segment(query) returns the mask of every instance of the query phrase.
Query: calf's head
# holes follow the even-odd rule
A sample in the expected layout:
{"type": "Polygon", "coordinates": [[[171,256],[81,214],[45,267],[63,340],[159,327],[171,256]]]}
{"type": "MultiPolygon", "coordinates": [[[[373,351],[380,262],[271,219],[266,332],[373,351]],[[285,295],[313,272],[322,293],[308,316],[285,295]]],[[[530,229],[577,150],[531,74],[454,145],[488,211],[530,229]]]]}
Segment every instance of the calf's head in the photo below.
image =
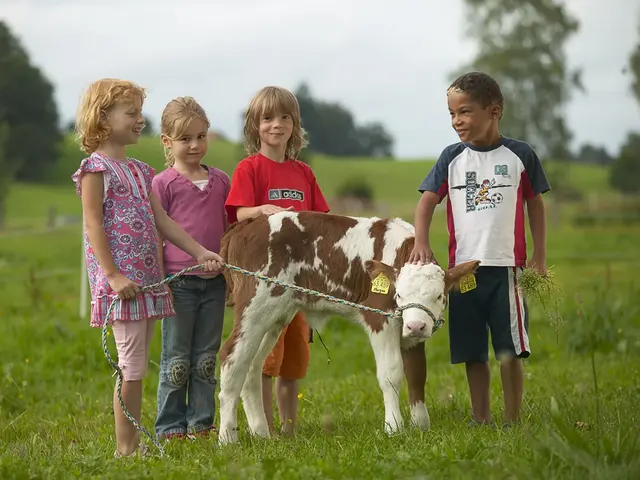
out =
{"type": "Polygon", "coordinates": [[[475,272],[480,264],[479,260],[466,262],[446,271],[434,263],[426,264],[406,264],[398,271],[389,265],[376,261],[367,261],[365,266],[372,281],[372,292],[385,295],[387,299],[383,308],[388,309],[406,307],[410,304],[418,304],[425,308],[411,307],[402,310],[402,336],[423,339],[429,338],[435,330],[436,320],[443,318],[448,302],[448,294],[451,289],[456,287],[462,277],[475,272]],[[388,291],[384,293],[386,280],[388,280],[388,291]]]}

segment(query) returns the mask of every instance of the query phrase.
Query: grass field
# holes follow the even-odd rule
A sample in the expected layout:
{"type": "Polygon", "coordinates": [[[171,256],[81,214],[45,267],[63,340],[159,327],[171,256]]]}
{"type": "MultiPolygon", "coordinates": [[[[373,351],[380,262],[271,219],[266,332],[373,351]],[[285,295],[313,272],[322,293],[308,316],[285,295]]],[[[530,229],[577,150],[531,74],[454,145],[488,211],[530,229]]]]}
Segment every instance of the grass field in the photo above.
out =
{"type": "MultiPolygon", "coordinates": [[[[640,479],[640,304],[638,226],[575,228],[569,221],[570,208],[563,210],[560,227],[548,230],[548,264],[553,266],[565,296],[559,307],[562,318],[548,318],[538,302],[531,300],[531,358],[527,360],[523,425],[509,430],[468,429],[469,403],[463,368],[449,365],[446,325],[427,344],[429,368],[428,400],[433,426],[427,433],[410,429],[390,438],[382,434],[383,409],[371,351],[364,332],[336,317],[321,335],[332,359],[330,365],[321,342],[312,343],[311,370],[302,385],[299,432],[295,439],[276,438],[268,441],[249,438],[241,409],[241,444],[220,449],[213,440],[170,444],[165,458],[113,460],[112,373],[100,347],[100,332],[78,317],[80,234],[79,226],[21,234],[19,230],[42,228],[50,205],[63,214],[80,215],[79,202],[69,181],[61,185],[39,186],[18,185],[11,191],[8,215],[9,233],[0,238],[0,478],[177,478],[185,474],[208,478],[368,478],[599,479],[640,479]]],[[[410,219],[417,198],[416,187],[433,162],[347,161],[317,157],[312,162],[321,186],[329,198],[345,177],[367,175],[379,200],[389,203],[392,213],[410,219]]],[[[161,336],[156,329],[143,405],[143,426],[153,427],[161,336]]],[[[572,169],[572,181],[584,191],[605,190],[606,170],[584,167],[572,169]]],[[[217,143],[211,146],[211,161],[231,173],[238,155],[235,145],[217,143]]],[[[443,260],[446,249],[445,220],[441,212],[436,215],[433,237],[437,257],[443,260]]],[[[492,360],[492,413],[500,423],[502,410],[498,367],[492,360]]],[[[162,149],[146,141],[135,154],[161,169],[162,149]]],[[[58,167],[67,179],[77,165],[70,160],[58,167]]],[[[229,333],[232,316],[226,316],[225,336],[229,333]]]]}
{"type": "MultiPolygon", "coordinates": [[[[332,199],[342,184],[352,178],[364,178],[371,186],[376,200],[388,205],[389,214],[411,217],[418,197],[417,188],[434,164],[435,159],[405,162],[364,159],[345,159],[316,155],[311,158],[315,175],[327,198],[332,199]]],[[[84,156],[72,139],[68,136],[63,146],[62,159],[49,174],[49,185],[45,188],[41,186],[21,185],[13,189],[8,206],[7,219],[7,229],[11,230],[45,226],[48,209],[54,207],[60,215],[79,215],[81,211],[77,198],[70,194],[73,188],[70,178],[84,156]]],[[[571,165],[569,174],[572,182],[587,194],[609,195],[610,191],[608,186],[606,169],[587,165],[571,165]]],[[[209,150],[204,162],[222,169],[231,176],[237,163],[245,155],[238,145],[224,141],[210,142],[209,150]]],[[[164,169],[164,155],[159,139],[155,137],[143,137],[138,145],[131,147],[129,154],[150,164],[158,171],[164,169]]]]}

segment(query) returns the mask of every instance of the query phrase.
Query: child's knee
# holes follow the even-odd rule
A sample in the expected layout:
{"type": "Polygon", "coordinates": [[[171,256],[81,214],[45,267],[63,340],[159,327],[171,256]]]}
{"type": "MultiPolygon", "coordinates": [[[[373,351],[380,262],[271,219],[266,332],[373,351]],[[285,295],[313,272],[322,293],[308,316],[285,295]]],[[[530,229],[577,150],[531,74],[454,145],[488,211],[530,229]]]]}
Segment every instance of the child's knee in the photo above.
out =
{"type": "Polygon", "coordinates": [[[213,353],[207,352],[197,358],[194,372],[200,379],[212,385],[216,384],[215,370],[216,362],[216,357],[213,353]]]}
{"type": "Polygon", "coordinates": [[[517,367],[522,365],[522,358],[516,355],[515,352],[502,352],[497,355],[501,368],[510,368],[517,367]]]}
{"type": "Polygon", "coordinates": [[[190,363],[187,359],[176,357],[178,358],[173,358],[168,361],[164,372],[161,372],[170,386],[177,389],[186,385],[187,383],[190,371],[190,363]]]}
{"type": "Polygon", "coordinates": [[[122,372],[123,380],[128,383],[133,382],[142,381],[146,377],[147,371],[147,367],[145,361],[126,361],[119,364],[120,368],[122,372]]]}

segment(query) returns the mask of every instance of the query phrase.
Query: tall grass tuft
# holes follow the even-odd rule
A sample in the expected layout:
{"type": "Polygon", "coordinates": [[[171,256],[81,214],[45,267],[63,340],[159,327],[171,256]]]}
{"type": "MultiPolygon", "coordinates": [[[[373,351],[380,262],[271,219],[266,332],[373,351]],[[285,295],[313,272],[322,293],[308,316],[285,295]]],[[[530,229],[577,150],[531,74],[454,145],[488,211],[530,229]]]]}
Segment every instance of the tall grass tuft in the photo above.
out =
{"type": "Polygon", "coordinates": [[[524,268],[518,281],[521,288],[527,298],[533,298],[539,302],[542,307],[545,314],[555,328],[557,342],[559,339],[559,331],[564,322],[560,309],[560,304],[565,295],[555,281],[555,273],[551,265],[544,274],[540,274],[531,267],[524,268]]]}
{"type": "Polygon", "coordinates": [[[550,396],[550,410],[551,422],[542,435],[531,437],[532,444],[548,463],[560,463],[553,469],[558,472],[567,471],[584,474],[584,478],[613,479],[640,478],[640,430],[624,428],[626,417],[635,415],[625,407],[620,407],[617,402],[607,404],[607,399],[615,395],[603,390],[598,372],[598,357],[613,353],[621,356],[624,352],[617,352],[606,331],[606,326],[615,323],[621,326],[625,323],[629,326],[634,325],[634,297],[628,297],[621,308],[629,313],[625,316],[619,316],[619,308],[612,308],[613,299],[607,302],[608,284],[597,284],[589,296],[593,303],[586,305],[579,296],[575,325],[580,327],[570,335],[578,338],[580,348],[576,353],[588,354],[591,373],[593,411],[586,410],[578,411],[573,408],[571,396],[550,396]],[[592,416],[592,422],[575,421],[574,415],[592,416]]]}

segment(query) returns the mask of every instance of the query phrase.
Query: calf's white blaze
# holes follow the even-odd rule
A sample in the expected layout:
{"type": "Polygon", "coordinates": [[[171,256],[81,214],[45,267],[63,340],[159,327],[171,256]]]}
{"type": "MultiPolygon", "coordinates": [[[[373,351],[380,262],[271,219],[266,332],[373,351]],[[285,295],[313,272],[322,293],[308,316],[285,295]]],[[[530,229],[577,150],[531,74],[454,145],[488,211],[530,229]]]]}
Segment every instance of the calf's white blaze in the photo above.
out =
{"type": "MultiPolygon", "coordinates": [[[[405,264],[401,269],[396,281],[396,300],[399,307],[411,303],[416,303],[424,305],[429,308],[436,318],[441,318],[445,307],[444,292],[445,286],[443,269],[434,264],[420,265],[414,264],[405,264]]],[[[403,337],[417,336],[425,338],[429,338],[433,334],[434,322],[429,313],[417,308],[411,308],[403,311],[403,337]],[[415,325],[424,325],[423,329],[416,329],[415,325]],[[412,324],[414,328],[408,328],[412,324]]]]}

